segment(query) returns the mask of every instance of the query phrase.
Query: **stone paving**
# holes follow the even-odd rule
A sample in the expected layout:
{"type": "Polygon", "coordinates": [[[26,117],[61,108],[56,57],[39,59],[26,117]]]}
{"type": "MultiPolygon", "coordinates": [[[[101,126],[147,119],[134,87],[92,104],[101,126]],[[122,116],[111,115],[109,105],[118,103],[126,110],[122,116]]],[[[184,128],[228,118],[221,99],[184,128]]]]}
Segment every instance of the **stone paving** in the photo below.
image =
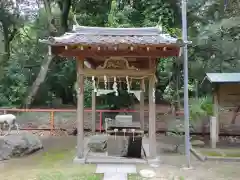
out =
{"type": "Polygon", "coordinates": [[[136,165],[130,165],[112,164],[98,164],[96,169],[96,173],[104,173],[104,179],[102,180],[127,180],[128,178],[128,174],[137,174],[136,165]]]}

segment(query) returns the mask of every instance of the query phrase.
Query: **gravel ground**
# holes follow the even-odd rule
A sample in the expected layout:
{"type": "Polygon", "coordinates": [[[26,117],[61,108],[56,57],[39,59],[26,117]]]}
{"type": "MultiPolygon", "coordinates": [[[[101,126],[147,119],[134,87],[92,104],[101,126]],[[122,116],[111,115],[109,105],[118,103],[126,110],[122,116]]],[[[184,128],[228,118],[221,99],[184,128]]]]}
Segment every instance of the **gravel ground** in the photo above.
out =
{"type": "MultiPolygon", "coordinates": [[[[152,180],[162,180],[166,179],[171,180],[175,177],[187,179],[192,180],[238,180],[240,176],[240,170],[239,172],[240,163],[220,162],[207,162],[203,163],[198,161],[192,156],[192,165],[193,169],[189,170],[185,170],[182,168],[186,162],[185,157],[181,155],[177,154],[161,154],[161,163],[159,167],[154,169],[156,171],[157,177],[152,180]]],[[[0,172],[2,173],[7,170],[11,170],[12,173],[19,171],[20,169],[29,170],[34,168],[37,169],[39,162],[39,158],[45,153],[52,151],[71,151],[75,149],[76,143],[76,137],[68,136],[64,136],[60,137],[43,137],[42,140],[44,146],[44,150],[33,155],[26,157],[3,162],[0,163],[0,172]]],[[[143,169],[150,169],[152,168],[146,165],[138,165],[138,170],[143,169]]],[[[71,156],[68,160],[64,161],[64,165],[67,166],[72,164],[72,159],[71,156]]],[[[70,155],[74,157],[74,153],[70,155]]]]}
{"type": "Polygon", "coordinates": [[[181,179],[181,176],[185,180],[216,180],[214,179],[221,180],[235,180],[239,179],[240,173],[237,167],[239,167],[240,163],[214,162],[206,162],[202,163],[198,161],[193,157],[192,156],[192,160],[191,165],[192,165],[192,169],[188,170],[183,169],[185,163],[186,163],[185,157],[183,156],[175,155],[177,156],[163,156],[162,159],[162,163],[159,168],[155,169],[156,171],[157,177],[153,180],[167,179],[171,179],[176,178],[181,179]]]}

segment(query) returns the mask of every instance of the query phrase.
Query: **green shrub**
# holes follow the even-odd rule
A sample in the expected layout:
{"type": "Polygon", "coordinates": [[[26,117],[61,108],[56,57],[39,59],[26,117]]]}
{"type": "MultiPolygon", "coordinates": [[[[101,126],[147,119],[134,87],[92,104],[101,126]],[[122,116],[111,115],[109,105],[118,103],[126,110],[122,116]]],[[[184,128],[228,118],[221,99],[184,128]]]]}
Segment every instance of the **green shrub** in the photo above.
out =
{"type": "Polygon", "coordinates": [[[211,116],[213,115],[213,104],[210,96],[206,96],[204,97],[198,98],[194,98],[190,99],[189,107],[190,113],[190,120],[194,120],[195,121],[201,119],[202,117],[211,116]]]}

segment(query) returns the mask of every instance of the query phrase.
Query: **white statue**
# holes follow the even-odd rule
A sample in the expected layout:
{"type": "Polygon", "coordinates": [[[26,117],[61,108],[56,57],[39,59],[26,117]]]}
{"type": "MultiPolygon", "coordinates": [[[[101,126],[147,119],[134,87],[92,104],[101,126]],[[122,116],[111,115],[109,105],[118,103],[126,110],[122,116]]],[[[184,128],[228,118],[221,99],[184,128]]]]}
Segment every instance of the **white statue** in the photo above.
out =
{"type": "MultiPolygon", "coordinates": [[[[15,126],[17,128],[17,132],[19,135],[19,127],[17,123],[16,122],[16,116],[12,114],[2,114],[4,115],[0,115],[0,124],[4,124],[3,125],[7,124],[9,126],[8,131],[4,136],[8,135],[9,133],[10,135],[10,132],[13,126],[15,126]]],[[[2,134],[2,128],[0,131],[2,134]]]]}

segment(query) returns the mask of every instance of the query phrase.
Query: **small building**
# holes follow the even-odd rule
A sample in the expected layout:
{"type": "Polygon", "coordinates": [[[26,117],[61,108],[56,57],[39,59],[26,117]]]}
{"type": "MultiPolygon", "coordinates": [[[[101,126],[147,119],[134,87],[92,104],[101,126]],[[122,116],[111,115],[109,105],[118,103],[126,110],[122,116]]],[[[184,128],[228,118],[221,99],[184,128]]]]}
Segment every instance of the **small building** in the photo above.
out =
{"type": "MultiPolygon", "coordinates": [[[[49,56],[56,55],[67,57],[75,57],[76,61],[77,75],[77,127],[78,131],[77,146],[77,156],[75,160],[79,162],[81,161],[85,162],[86,160],[85,156],[83,124],[84,120],[84,78],[91,78],[93,83],[92,104],[92,120],[94,125],[96,121],[96,93],[98,92],[95,88],[98,83],[104,82],[104,92],[114,91],[118,96],[118,84],[124,81],[127,86],[128,93],[132,93],[131,84],[132,81],[137,81],[140,85],[141,94],[140,95],[140,118],[141,126],[144,126],[144,98],[143,94],[145,90],[145,86],[148,85],[149,101],[149,155],[152,160],[157,159],[156,142],[156,118],[155,95],[155,86],[156,80],[155,73],[157,68],[158,58],[165,57],[177,57],[181,54],[180,47],[183,46],[183,41],[163,33],[158,27],[132,28],[114,28],[94,27],[74,26],[73,31],[66,33],[59,37],[50,37],[47,39],[40,41],[49,45],[49,56]],[[113,82],[113,86],[110,89],[106,86],[108,81],[113,82]],[[85,66],[87,62],[89,66],[85,66]]],[[[122,159],[115,159],[118,161],[122,162],[122,159]]],[[[106,162],[106,156],[103,161],[106,162]]],[[[90,157],[86,159],[90,161],[90,157]]]]}
{"type": "Polygon", "coordinates": [[[208,80],[212,83],[213,87],[213,91],[214,111],[214,116],[216,117],[217,121],[218,131],[217,129],[218,135],[221,131],[223,133],[236,134],[240,134],[240,116],[238,116],[240,112],[240,73],[207,73],[206,76],[208,80]]]}

